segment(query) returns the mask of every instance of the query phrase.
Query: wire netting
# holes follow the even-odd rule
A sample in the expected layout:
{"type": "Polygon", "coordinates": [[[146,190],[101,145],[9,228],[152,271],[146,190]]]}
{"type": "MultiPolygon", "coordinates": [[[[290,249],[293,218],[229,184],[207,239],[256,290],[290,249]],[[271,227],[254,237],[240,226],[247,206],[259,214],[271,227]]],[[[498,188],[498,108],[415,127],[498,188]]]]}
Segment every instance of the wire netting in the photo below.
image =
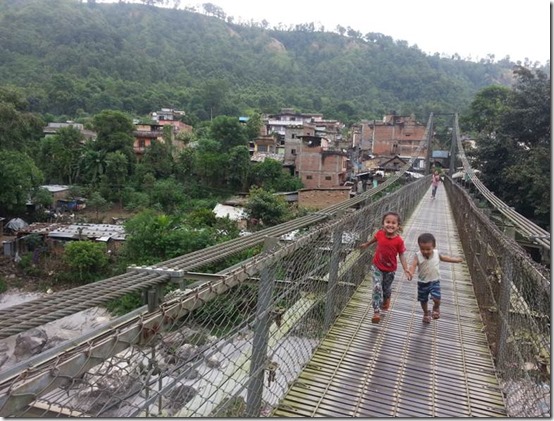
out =
{"type": "Polygon", "coordinates": [[[446,187],[473,282],[491,350],[495,359],[497,373],[505,393],[508,415],[515,417],[539,417],[550,416],[551,411],[550,404],[550,346],[551,342],[550,329],[551,299],[550,270],[534,261],[517,242],[504,234],[474,202],[464,189],[447,179],[446,187]]]}
{"type": "Polygon", "coordinates": [[[167,293],[158,309],[121,322],[105,333],[79,343],[45,363],[3,380],[0,395],[1,413],[19,417],[40,416],[141,417],[146,416],[199,417],[236,417],[269,415],[308,361],[324,335],[368,272],[372,250],[357,249],[380,225],[382,213],[392,209],[407,218],[427,189],[427,180],[418,180],[373,202],[369,200],[354,209],[344,209],[337,218],[325,223],[299,229],[285,236],[268,237],[260,254],[215,274],[207,274],[213,280],[191,284],[167,293]]]}

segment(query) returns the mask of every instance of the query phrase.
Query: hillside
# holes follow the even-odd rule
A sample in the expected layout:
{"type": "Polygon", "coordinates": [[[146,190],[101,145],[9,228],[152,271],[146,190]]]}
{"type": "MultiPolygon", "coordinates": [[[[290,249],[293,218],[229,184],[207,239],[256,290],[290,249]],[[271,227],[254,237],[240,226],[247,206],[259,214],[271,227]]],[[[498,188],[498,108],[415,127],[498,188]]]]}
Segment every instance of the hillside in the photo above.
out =
{"type": "Polygon", "coordinates": [[[352,37],[326,32],[316,32],[307,25],[299,30],[280,31],[228,23],[218,18],[183,10],[174,10],[136,4],[82,4],[75,0],[16,0],[0,3],[0,85],[15,85],[25,91],[32,112],[75,118],[94,114],[104,109],[120,109],[140,116],[164,106],[183,109],[201,121],[217,114],[238,115],[253,109],[265,112],[276,112],[282,107],[293,107],[306,112],[323,112],[327,118],[338,118],[348,123],[364,118],[381,118],[385,112],[414,113],[423,120],[430,112],[462,111],[479,89],[489,84],[511,84],[513,62],[477,63],[428,55],[402,41],[378,33],[352,37]]]}

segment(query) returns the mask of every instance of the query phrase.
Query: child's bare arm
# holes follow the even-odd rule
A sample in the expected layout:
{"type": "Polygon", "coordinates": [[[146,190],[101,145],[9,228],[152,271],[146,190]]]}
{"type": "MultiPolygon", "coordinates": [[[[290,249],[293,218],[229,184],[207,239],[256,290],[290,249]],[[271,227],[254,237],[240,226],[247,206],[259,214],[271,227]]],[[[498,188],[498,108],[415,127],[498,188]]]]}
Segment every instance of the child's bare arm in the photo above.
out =
{"type": "Polygon", "coordinates": [[[412,279],[412,274],[410,271],[406,261],[405,255],[404,253],[400,253],[399,255],[400,261],[401,263],[407,278],[410,280],[412,279]]]}
{"type": "Polygon", "coordinates": [[[409,271],[412,277],[414,276],[416,268],[417,268],[417,256],[413,256],[415,257],[413,258],[409,268],[409,271]]]}
{"type": "Polygon", "coordinates": [[[459,263],[463,262],[463,258],[459,257],[452,257],[445,255],[441,255],[443,254],[439,255],[440,261],[452,263],[459,263]]]}
{"type": "Polygon", "coordinates": [[[372,237],[372,239],[359,245],[360,248],[366,248],[373,244],[377,242],[377,241],[375,237],[372,237]]]}

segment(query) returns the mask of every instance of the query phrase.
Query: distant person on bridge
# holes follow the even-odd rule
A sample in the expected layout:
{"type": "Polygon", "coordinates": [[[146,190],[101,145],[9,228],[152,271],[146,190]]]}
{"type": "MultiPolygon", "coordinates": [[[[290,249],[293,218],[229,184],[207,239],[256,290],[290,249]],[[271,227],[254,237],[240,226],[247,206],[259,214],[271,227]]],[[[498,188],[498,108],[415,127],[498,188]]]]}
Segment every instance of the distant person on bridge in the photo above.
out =
{"type": "Polygon", "coordinates": [[[410,267],[410,275],[407,280],[411,280],[414,273],[417,267],[418,273],[417,299],[420,303],[424,314],[423,319],[423,323],[430,323],[432,319],[440,319],[440,309],[441,295],[439,271],[439,262],[460,263],[464,260],[459,257],[451,257],[440,253],[436,248],[436,241],[434,236],[429,233],[423,233],[418,238],[419,251],[415,255],[410,267]],[[428,300],[430,295],[433,302],[433,308],[432,312],[428,310],[428,300]]]}
{"type": "Polygon", "coordinates": [[[377,243],[371,269],[373,280],[373,287],[372,302],[374,313],[372,320],[373,323],[379,323],[381,318],[381,311],[386,311],[390,309],[391,289],[397,267],[397,257],[398,255],[406,276],[411,276],[404,254],[406,250],[404,241],[400,235],[401,227],[401,219],[398,213],[394,212],[386,212],[382,218],[382,228],[377,231],[371,240],[361,244],[359,248],[367,248],[372,244],[377,243]]]}
{"type": "Polygon", "coordinates": [[[437,188],[438,190],[439,183],[441,180],[440,174],[438,170],[435,170],[432,176],[432,199],[435,199],[437,188]]]}

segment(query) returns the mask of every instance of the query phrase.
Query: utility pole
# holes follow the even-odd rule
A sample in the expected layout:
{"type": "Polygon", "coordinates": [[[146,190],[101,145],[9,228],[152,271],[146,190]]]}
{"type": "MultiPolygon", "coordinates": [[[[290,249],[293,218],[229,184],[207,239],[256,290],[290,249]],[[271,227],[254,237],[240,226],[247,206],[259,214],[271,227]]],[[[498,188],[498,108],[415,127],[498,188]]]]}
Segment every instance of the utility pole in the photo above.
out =
{"type": "Polygon", "coordinates": [[[450,154],[450,163],[449,172],[450,178],[455,173],[456,167],[457,148],[458,138],[459,135],[456,129],[458,126],[458,117],[457,112],[454,116],[452,127],[451,147],[450,154]]]}
{"type": "Polygon", "coordinates": [[[426,164],[425,175],[429,175],[431,171],[431,167],[432,147],[432,142],[434,126],[433,119],[433,113],[430,113],[427,129],[428,130],[427,135],[427,145],[426,164]]]}

